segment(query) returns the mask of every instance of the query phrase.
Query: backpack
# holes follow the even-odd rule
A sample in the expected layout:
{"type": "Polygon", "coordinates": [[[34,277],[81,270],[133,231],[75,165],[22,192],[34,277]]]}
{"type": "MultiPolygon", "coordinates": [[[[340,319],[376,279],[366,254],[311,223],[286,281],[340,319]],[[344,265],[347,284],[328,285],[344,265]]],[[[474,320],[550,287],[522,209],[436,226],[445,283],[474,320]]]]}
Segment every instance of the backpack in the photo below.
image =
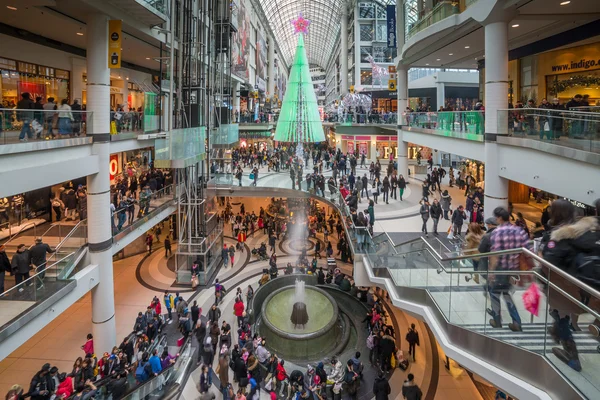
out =
{"type": "Polygon", "coordinates": [[[374,337],[372,334],[367,337],[366,344],[367,348],[371,350],[374,349],[374,337]]]}
{"type": "Polygon", "coordinates": [[[578,279],[594,288],[600,288],[600,256],[596,255],[586,255],[580,252],[576,257],[575,263],[576,267],[575,275],[578,279]]]}
{"type": "Polygon", "coordinates": [[[148,377],[149,376],[146,370],[145,366],[150,364],[147,361],[146,363],[140,362],[137,367],[135,373],[135,378],[140,382],[141,382],[145,381],[148,377]]]}
{"type": "Polygon", "coordinates": [[[208,343],[208,338],[211,336],[207,336],[204,341],[204,351],[208,353],[211,353],[213,351],[213,347],[211,343],[208,343]]]}

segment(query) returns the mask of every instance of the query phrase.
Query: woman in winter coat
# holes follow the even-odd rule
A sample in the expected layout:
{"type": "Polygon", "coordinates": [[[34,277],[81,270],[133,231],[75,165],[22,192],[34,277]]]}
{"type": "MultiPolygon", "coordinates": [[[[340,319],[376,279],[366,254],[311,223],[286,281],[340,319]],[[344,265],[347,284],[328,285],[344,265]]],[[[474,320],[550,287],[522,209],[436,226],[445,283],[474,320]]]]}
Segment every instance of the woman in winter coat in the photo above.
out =
{"type": "Polygon", "coordinates": [[[451,205],[452,198],[446,189],[442,193],[440,200],[440,204],[442,208],[445,220],[449,220],[449,213],[451,205]]]}
{"type": "MultiPolygon", "coordinates": [[[[560,199],[553,202],[550,211],[550,224],[552,228],[551,232],[547,233],[542,240],[542,255],[549,262],[589,284],[594,285],[598,283],[594,278],[598,274],[593,271],[600,267],[595,259],[600,255],[600,223],[596,217],[585,217],[578,220],[575,219],[575,206],[566,200],[560,199]],[[586,264],[590,268],[580,268],[586,264]]],[[[581,370],[577,348],[572,336],[570,325],[580,331],[577,322],[581,308],[561,296],[554,296],[551,300],[550,308],[554,310],[551,314],[555,321],[554,326],[549,331],[556,341],[562,343],[562,348],[552,348],[553,354],[577,371],[581,370]]],[[[571,285],[562,282],[560,278],[556,277],[552,280],[565,291],[572,292],[571,285]]],[[[590,299],[590,295],[580,289],[579,293],[582,303],[587,304],[590,299]]],[[[598,331],[598,321],[587,328],[598,331]]],[[[575,293],[570,293],[575,297],[575,293]]]]}

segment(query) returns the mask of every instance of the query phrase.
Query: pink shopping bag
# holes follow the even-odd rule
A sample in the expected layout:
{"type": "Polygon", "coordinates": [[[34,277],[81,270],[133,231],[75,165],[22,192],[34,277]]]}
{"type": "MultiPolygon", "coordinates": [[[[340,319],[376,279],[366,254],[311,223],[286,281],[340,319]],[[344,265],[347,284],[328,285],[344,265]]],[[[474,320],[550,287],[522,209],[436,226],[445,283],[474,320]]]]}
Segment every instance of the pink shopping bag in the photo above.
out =
{"type": "Polygon", "coordinates": [[[532,283],[528,289],[523,293],[523,300],[525,307],[525,309],[537,317],[539,315],[540,297],[540,291],[536,283],[532,283]]]}

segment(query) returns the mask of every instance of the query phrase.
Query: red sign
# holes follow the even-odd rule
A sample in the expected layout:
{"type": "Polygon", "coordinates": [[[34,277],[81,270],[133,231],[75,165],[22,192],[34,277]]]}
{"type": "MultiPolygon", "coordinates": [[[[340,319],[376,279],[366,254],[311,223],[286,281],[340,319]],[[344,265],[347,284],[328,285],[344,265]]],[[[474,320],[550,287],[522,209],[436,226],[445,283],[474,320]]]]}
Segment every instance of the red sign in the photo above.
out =
{"type": "Polygon", "coordinates": [[[362,140],[367,141],[371,140],[371,136],[356,136],[355,139],[358,140],[362,140]]]}
{"type": "Polygon", "coordinates": [[[343,140],[353,140],[354,138],[354,136],[350,135],[342,135],[341,138],[343,140]]]}
{"type": "Polygon", "coordinates": [[[45,102],[46,98],[46,84],[41,84],[25,82],[18,82],[18,98],[21,99],[21,94],[26,92],[30,94],[30,99],[35,102],[36,97],[41,97],[45,102]]]}
{"type": "Polygon", "coordinates": [[[110,155],[109,168],[110,180],[113,181],[115,177],[118,173],[118,155],[116,154],[112,154],[110,155]]]}
{"type": "Polygon", "coordinates": [[[390,137],[388,136],[377,136],[376,139],[378,141],[389,141],[390,139],[390,137]]]}

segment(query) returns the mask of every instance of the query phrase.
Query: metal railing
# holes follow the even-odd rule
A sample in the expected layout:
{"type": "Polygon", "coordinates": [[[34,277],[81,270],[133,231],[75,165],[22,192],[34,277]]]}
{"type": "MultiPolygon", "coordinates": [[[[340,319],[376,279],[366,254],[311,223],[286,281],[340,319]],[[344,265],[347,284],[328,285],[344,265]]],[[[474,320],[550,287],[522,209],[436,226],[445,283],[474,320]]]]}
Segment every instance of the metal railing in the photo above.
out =
{"type": "Polygon", "coordinates": [[[0,109],[0,144],[9,144],[35,140],[42,141],[54,139],[61,139],[85,136],[92,122],[92,112],[63,109],[59,108],[55,110],[31,109],[0,109]]]}
{"type": "Polygon", "coordinates": [[[328,122],[344,124],[372,124],[395,125],[398,123],[397,112],[379,113],[374,113],[346,113],[329,115],[324,120],[324,122],[328,122]]]}
{"type": "Polygon", "coordinates": [[[406,112],[402,114],[402,125],[410,128],[410,130],[421,130],[426,133],[434,133],[446,136],[478,141],[483,141],[483,135],[485,130],[484,117],[484,111],[436,111],[431,112],[406,112]]]}
{"type": "Polygon", "coordinates": [[[556,109],[548,108],[528,108],[506,109],[498,111],[498,132],[504,132],[513,137],[533,139],[596,153],[600,153],[600,113],[587,107],[578,107],[568,110],[560,108],[556,109]]]}
{"type": "Polygon", "coordinates": [[[384,269],[397,288],[413,288],[426,290],[448,323],[525,350],[539,354],[560,371],[566,379],[588,398],[598,398],[600,379],[588,374],[595,369],[594,360],[600,350],[597,339],[590,333],[585,333],[588,324],[597,326],[590,331],[600,329],[600,311],[596,306],[600,298],[600,292],[557,266],[550,263],[528,249],[520,248],[479,254],[474,251],[440,252],[437,246],[422,238],[396,246],[386,240],[381,240],[384,234],[369,237],[370,245],[365,256],[373,270],[384,269]],[[494,268],[499,257],[505,257],[510,255],[517,255],[529,260],[533,268],[524,270],[518,269],[498,270],[494,268]],[[522,297],[533,281],[539,286],[539,312],[536,316],[528,310],[522,297]],[[571,320],[572,327],[561,331],[559,318],[578,316],[571,320]],[[500,296],[515,306],[501,306],[500,296]],[[586,371],[585,378],[575,377],[579,369],[586,371]],[[505,326],[511,319],[514,325],[510,326],[514,333],[505,326]]]}

